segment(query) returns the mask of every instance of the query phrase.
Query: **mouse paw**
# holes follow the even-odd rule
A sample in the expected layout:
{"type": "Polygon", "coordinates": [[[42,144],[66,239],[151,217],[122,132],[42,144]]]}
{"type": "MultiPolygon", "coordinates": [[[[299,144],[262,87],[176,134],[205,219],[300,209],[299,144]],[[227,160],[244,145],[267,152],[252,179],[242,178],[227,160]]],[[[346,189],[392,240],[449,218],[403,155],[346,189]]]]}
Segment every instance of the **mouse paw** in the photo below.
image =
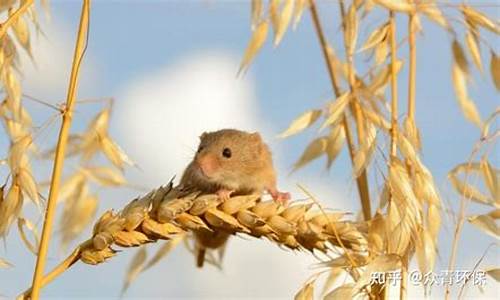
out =
{"type": "Polygon", "coordinates": [[[284,205],[288,204],[287,203],[291,198],[291,197],[290,193],[286,192],[280,192],[276,190],[277,191],[270,191],[271,197],[272,195],[273,200],[284,205]]]}
{"type": "Polygon", "coordinates": [[[235,190],[221,189],[216,192],[216,193],[219,197],[221,200],[225,201],[229,199],[231,195],[234,191],[235,190]]]}

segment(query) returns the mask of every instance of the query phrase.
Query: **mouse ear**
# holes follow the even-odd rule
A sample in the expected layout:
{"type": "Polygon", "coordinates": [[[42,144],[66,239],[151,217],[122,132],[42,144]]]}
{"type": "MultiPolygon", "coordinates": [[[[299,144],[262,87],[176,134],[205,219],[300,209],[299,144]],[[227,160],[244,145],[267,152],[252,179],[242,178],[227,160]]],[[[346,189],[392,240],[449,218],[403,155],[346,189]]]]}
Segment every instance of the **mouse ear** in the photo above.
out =
{"type": "Polygon", "coordinates": [[[250,135],[252,139],[252,140],[257,141],[262,141],[261,135],[257,132],[253,132],[255,133],[251,133],[250,135]]]}
{"type": "Polygon", "coordinates": [[[207,134],[207,132],[203,132],[199,137],[200,140],[204,140],[202,139],[206,138],[207,134]]]}

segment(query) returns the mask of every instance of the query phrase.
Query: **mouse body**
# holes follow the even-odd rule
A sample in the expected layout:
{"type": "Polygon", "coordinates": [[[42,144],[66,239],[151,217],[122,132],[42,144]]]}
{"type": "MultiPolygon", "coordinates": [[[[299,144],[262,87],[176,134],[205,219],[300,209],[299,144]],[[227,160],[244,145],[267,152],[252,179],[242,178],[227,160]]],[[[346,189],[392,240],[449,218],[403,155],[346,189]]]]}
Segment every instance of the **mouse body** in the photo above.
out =
{"type": "Polygon", "coordinates": [[[205,132],[200,137],[200,142],[195,156],[186,169],[181,179],[181,185],[190,188],[194,188],[202,192],[218,194],[221,198],[226,199],[233,194],[245,194],[258,193],[268,191],[275,201],[286,202],[291,196],[287,193],[282,193],[277,190],[276,183],[276,173],[274,169],[271,152],[268,147],[263,141],[259,133],[250,133],[234,129],[224,129],[213,132],[205,132]]]}
{"type": "MultiPolygon", "coordinates": [[[[206,132],[201,135],[196,154],[183,173],[180,183],[182,189],[193,190],[208,194],[215,193],[224,201],[232,195],[241,195],[268,192],[275,201],[285,203],[290,199],[290,194],[279,192],[276,186],[276,174],[273,164],[271,151],[263,141],[259,133],[251,133],[234,129],[224,129],[213,132],[206,132]]],[[[224,246],[229,236],[227,233],[210,233],[202,231],[195,233],[197,244],[197,266],[202,268],[207,247],[214,249],[224,246]]]]}

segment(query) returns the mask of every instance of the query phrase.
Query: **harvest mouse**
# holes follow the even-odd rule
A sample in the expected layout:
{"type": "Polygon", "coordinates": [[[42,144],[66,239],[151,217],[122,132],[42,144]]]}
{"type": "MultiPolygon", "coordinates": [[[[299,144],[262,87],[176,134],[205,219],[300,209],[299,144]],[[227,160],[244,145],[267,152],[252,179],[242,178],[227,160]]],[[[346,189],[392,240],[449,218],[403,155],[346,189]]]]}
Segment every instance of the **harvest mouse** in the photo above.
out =
{"type": "Polygon", "coordinates": [[[193,188],[206,193],[216,193],[224,200],[229,198],[233,193],[242,194],[260,193],[267,190],[275,201],[284,202],[290,199],[290,194],[279,192],[276,186],[276,175],[273,165],[271,152],[268,147],[263,141],[259,133],[250,133],[233,129],[224,129],[213,132],[205,132],[200,137],[200,143],[196,154],[193,160],[187,167],[181,179],[181,185],[188,188],[193,188]]]}
{"type": "MultiPolygon", "coordinates": [[[[213,132],[205,132],[200,137],[200,142],[195,156],[184,172],[180,184],[182,188],[195,190],[205,193],[216,193],[222,200],[226,200],[233,194],[243,195],[268,191],[275,201],[286,203],[290,198],[290,194],[277,191],[276,183],[276,175],[273,165],[271,152],[268,147],[263,141],[259,133],[250,133],[233,129],[225,129],[213,132]]],[[[230,235],[223,232],[204,232],[195,232],[198,247],[197,264],[199,268],[203,266],[206,248],[218,248],[224,245],[230,235]]]]}

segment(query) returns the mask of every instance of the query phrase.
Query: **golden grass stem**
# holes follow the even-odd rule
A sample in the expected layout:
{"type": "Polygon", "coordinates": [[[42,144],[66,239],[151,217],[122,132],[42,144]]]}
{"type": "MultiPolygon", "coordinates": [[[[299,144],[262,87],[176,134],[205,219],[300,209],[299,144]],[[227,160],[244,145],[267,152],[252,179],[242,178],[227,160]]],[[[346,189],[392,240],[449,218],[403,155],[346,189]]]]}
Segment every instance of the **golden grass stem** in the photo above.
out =
{"type": "MultiPolygon", "coordinates": [[[[50,272],[45,276],[41,280],[41,288],[47,285],[64,272],[80,259],[81,253],[83,249],[92,244],[92,240],[89,239],[78,246],[73,250],[71,254],[50,272]]],[[[15,299],[22,300],[30,298],[32,293],[32,287],[26,290],[15,299]]]]}
{"type": "Polygon", "coordinates": [[[391,158],[397,156],[397,137],[398,115],[398,96],[397,79],[396,56],[397,52],[396,33],[395,15],[392,10],[390,13],[390,36],[391,58],[391,146],[390,150],[391,158]]]}
{"type": "Polygon", "coordinates": [[[34,0],[25,0],[15,12],[10,15],[6,21],[1,24],[0,25],[0,40],[3,39],[3,38],[6,33],[8,29],[29,7],[33,4],[34,0]]]}
{"type": "MultiPolygon", "coordinates": [[[[390,160],[391,160],[397,157],[397,141],[398,119],[398,98],[397,75],[396,60],[397,62],[397,50],[396,31],[395,14],[392,10],[389,17],[390,27],[390,35],[391,61],[391,137],[390,160]]],[[[408,259],[406,255],[401,259],[403,260],[401,269],[402,275],[400,287],[400,299],[406,299],[407,272],[408,259]]],[[[389,172],[391,170],[389,162],[389,172]]]]}
{"type": "MultiPolygon", "coordinates": [[[[369,197],[369,193],[366,169],[364,169],[356,179],[359,187],[360,197],[364,219],[369,221],[371,218],[371,205],[369,197]]],[[[365,137],[363,117],[363,113],[357,100],[350,102],[350,110],[355,118],[358,140],[359,145],[365,137]]],[[[349,83],[351,94],[356,98],[356,77],[353,59],[353,49],[348,49],[347,44],[344,43],[345,48],[349,83]]],[[[344,30],[343,31],[346,35],[345,24],[345,9],[343,1],[339,1],[339,9],[344,30]]]]}
{"type": "MultiPolygon", "coordinates": [[[[409,41],[409,55],[408,98],[408,106],[407,117],[409,122],[415,127],[415,103],[416,81],[416,48],[415,29],[414,24],[415,12],[410,12],[409,15],[408,25],[409,41]]],[[[400,300],[405,300],[407,297],[408,268],[409,258],[407,254],[402,257],[402,273],[400,289],[400,300]]],[[[411,169],[411,164],[407,166],[411,169]]]]}
{"type": "MultiPolygon", "coordinates": [[[[309,6],[315,30],[318,37],[325,61],[332,86],[336,97],[340,97],[341,93],[337,79],[334,72],[334,68],[328,54],[328,44],[325,38],[322,27],[314,0],[309,0],[309,6]]],[[[364,219],[368,221],[371,217],[371,207],[370,203],[367,176],[365,171],[363,171],[360,176],[356,179],[358,191],[362,207],[364,219]]],[[[346,133],[346,137],[349,151],[349,155],[353,164],[354,158],[355,153],[354,144],[348,120],[345,113],[342,118],[342,122],[346,133]]]]}
{"type": "Polygon", "coordinates": [[[81,62],[85,52],[86,42],[88,31],[90,7],[90,0],[84,0],[82,6],[79,28],[75,48],[67,96],[66,105],[62,117],[62,122],[56,149],[48,199],[41,240],[38,253],[35,270],[33,277],[31,299],[38,299],[40,292],[48,249],[55,212],[56,204],[64,161],[66,147],[69,135],[71,125],[73,106],[75,99],[81,62]]]}
{"type": "MultiPolygon", "coordinates": [[[[465,221],[467,204],[471,199],[462,194],[460,203],[459,212],[456,220],[450,256],[448,266],[448,270],[452,271],[455,267],[455,263],[457,254],[459,241],[461,232],[465,221]]],[[[475,144],[474,148],[468,159],[468,169],[471,166],[473,158],[477,153],[480,149],[481,142],[486,142],[486,140],[481,140],[475,144]]],[[[451,288],[450,284],[445,284],[445,299],[448,300],[450,299],[451,288]]],[[[468,171],[465,175],[464,182],[467,182],[469,177],[468,171]]]]}
{"type": "Polygon", "coordinates": [[[409,14],[408,30],[409,32],[409,71],[408,94],[408,113],[407,111],[408,118],[412,124],[415,122],[415,103],[416,81],[416,35],[414,25],[413,27],[415,17],[415,13],[413,12],[409,14]]]}

